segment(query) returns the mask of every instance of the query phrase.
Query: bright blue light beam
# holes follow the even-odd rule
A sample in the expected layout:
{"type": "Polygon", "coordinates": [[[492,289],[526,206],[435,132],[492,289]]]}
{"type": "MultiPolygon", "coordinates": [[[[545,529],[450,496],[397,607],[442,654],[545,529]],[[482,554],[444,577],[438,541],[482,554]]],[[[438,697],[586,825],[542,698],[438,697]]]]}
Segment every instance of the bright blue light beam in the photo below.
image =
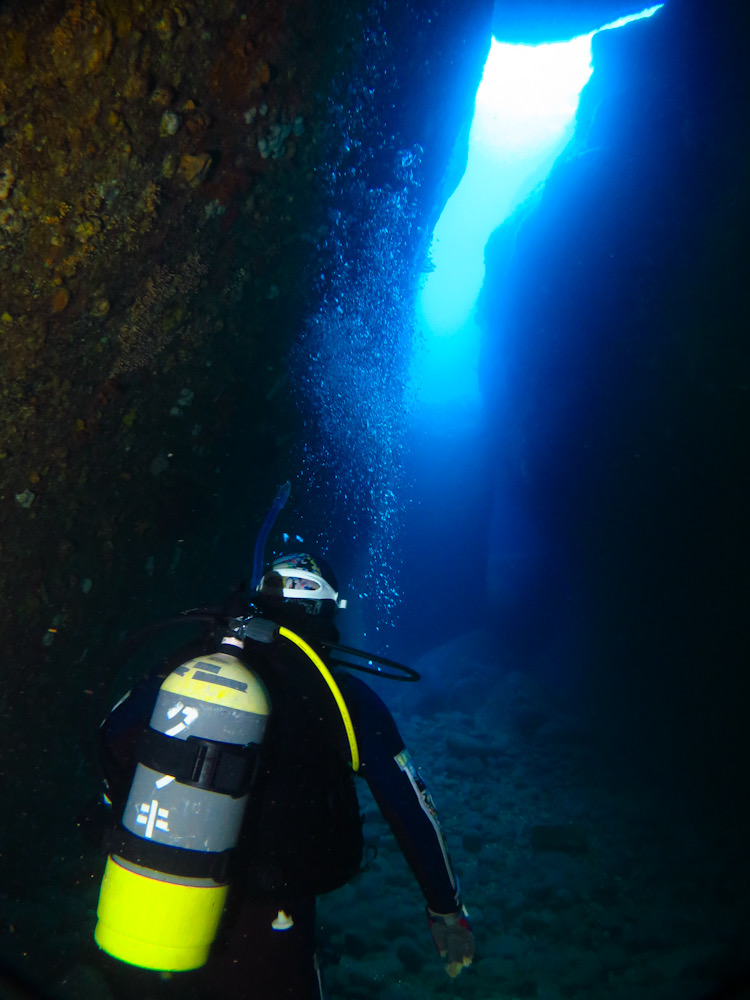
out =
{"type": "MultiPolygon", "coordinates": [[[[424,328],[432,334],[445,335],[458,332],[470,318],[484,277],[484,248],[489,236],[542,181],[573,134],[580,93],[591,76],[591,32],[566,42],[529,46],[508,44],[493,39],[477,95],[469,140],[469,154],[466,172],[435,227],[430,253],[434,269],[424,280],[417,311],[424,328]]],[[[656,5],[636,14],[621,18],[599,30],[616,28],[654,13],[663,5],[656,5]]]]}
{"type": "Polygon", "coordinates": [[[456,333],[471,316],[484,275],[484,247],[490,234],[541,181],[570,138],[580,92],[591,74],[589,34],[569,42],[535,46],[515,46],[493,40],[477,96],[469,141],[469,157],[464,177],[446,206],[435,229],[430,255],[435,269],[426,278],[420,296],[419,308],[425,328],[434,334],[456,333]]]}
{"type": "MultiPolygon", "coordinates": [[[[480,406],[477,366],[481,336],[472,316],[484,276],[484,248],[491,233],[545,180],[553,164],[572,137],[580,93],[591,75],[591,33],[564,42],[530,46],[511,45],[493,40],[476,99],[465,174],[445,208],[434,231],[430,254],[434,270],[424,278],[417,303],[417,322],[424,336],[415,351],[412,373],[412,392],[420,405],[456,422],[460,413],[470,414],[480,406]]],[[[656,12],[661,4],[610,23],[600,30],[611,29],[656,12]]]]}
{"type": "Polygon", "coordinates": [[[600,30],[615,29],[633,21],[650,17],[664,5],[658,4],[647,9],[639,13],[628,15],[618,19],[604,26],[600,30]]]}

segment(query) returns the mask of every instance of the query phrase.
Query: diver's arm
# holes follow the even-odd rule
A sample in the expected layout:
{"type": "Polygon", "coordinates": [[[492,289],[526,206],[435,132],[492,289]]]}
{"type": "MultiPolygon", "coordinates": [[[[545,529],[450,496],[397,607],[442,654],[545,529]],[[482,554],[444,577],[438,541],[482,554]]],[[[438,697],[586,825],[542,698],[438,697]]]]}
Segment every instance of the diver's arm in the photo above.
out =
{"type": "Polygon", "coordinates": [[[384,817],[392,830],[402,852],[421,889],[430,911],[437,914],[452,914],[461,911],[458,882],[451,863],[432,799],[407,750],[390,712],[381,700],[367,685],[348,675],[341,679],[341,687],[354,719],[362,762],[360,772],[365,779],[384,817]]]}
{"type": "Polygon", "coordinates": [[[360,772],[367,782],[384,817],[389,824],[426,900],[430,931],[437,951],[444,960],[446,973],[453,979],[467,966],[471,965],[475,954],[475,942],[466,911],[460,902],[458,882],[452,867],[434,805],[424,782],[406,749],[390,712],[368,686],[349,676],[342,687],[354,718],[361,758],[360,772]]]}
{"type": "Polygon", "coordinates": [[[117,814],[129,790],[136,761],[135,756],[138,737],[150,718],[163,679],[161,675],[153,673],[140,681],[112,708],[99,727],[97,736],[99,763],[104,777],[102,795],[105,803],[113,807],[117,814]]]}
{"type": "Polygon", "coordinates": [[[97,847],[101,847],[114,822],[119,819],[130,785],[135,765],[135,748],[137,739],[145,723],[150,717],[161,680],[147,678],[138,682],[110,711],[101,723],[96,734],[97,756],[101,777],[101,784],[98,791],[86,804],[76,818],[76,824],[87,841],[97,847]]]}

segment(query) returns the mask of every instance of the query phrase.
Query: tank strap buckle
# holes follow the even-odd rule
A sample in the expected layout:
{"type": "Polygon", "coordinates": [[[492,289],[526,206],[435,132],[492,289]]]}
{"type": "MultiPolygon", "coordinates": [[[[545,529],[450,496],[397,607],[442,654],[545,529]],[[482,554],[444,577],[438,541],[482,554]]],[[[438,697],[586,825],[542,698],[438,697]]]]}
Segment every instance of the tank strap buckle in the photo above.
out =
{"type": "Polygon", "coordinates": [[[205,739],[191,735],[187,740],[179,740],[146,726],[141,732],[137,742],[136,755],[138,761],[153,770],[174,777],[178,782],[236,798],[246,795],[253,786],[258,767],[259,747],[254,744],[244,746],[205,739]]]}

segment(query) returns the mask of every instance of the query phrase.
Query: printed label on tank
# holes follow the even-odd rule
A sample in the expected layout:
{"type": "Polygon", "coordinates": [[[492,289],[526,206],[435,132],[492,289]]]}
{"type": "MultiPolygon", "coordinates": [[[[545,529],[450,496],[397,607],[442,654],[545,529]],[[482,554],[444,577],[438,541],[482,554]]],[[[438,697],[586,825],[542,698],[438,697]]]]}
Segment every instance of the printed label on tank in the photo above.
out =
{"type": "Polygon", "coordinates": [[[145,825],[146,829],[143,835],[146,839],[151,839],[155,828],[169,833],[168,819],[169,810],[159,807],[158,800],[152,799],[150,803],[143,802],[139,804],[136,819],[136,823],[140,825],[145,825]]]}
{"type": "Polygon", "coordinates": [[[175,736],[187,729],[198,717],[199,713],[195,707],[186,707],[180,700],[174,705],[167,710],[167,718],[171,720],[181,713],[185,719],[164,732],[168,736],[175,736]]]}

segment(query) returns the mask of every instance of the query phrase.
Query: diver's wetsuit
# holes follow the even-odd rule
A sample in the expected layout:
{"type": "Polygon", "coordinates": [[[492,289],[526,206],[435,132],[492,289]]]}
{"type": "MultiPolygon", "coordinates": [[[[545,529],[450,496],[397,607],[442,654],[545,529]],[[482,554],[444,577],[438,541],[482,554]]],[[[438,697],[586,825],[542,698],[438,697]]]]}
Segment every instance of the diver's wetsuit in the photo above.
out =
{"type": "MultiPolygon", "coordinates": [[[[177,974],[163,988],[164,994],[193,1000],[221,994],[232,1000],[317,1000],[322,994],[315,956],[315,896],[346,883],[360,865],[362,841],[359,816],[351,775],[349,742],[334,698],[306,656],[288,642],[247,661],[268,687],[272,710],[261,758],[260,773],[247,810],[227,914],[207,965],[201,970],[177,974]],[[293,926],[281,930],[289,917],[293,926]]],[[[351,717],[360,754],[360,774],[367,782],[421,888],[429,908],[440,914],[459,910],[458,888],[430,797],[410,759],[391,714],[380,698],[358,678],[340,670],[335,676],[351,717]]],[[[125,802],[132,772],[135,734],[149,719],[162,677],[157,674],[138,685],[101,725],[103,757],[116,812],[125,802]]],[[[151,977],[155,974],[129,970],[123,979],[151,977]]]]}

